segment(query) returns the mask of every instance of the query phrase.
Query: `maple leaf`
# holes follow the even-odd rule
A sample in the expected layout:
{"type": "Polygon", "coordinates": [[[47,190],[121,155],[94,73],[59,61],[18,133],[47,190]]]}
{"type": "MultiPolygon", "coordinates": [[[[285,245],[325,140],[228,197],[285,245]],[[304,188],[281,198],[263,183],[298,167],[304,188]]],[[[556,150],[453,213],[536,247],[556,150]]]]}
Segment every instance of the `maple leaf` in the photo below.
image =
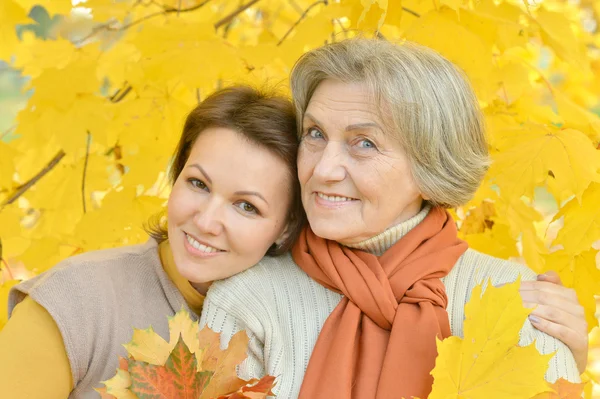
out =
{"type": "Polygon", "coordinates": [[[556,271],[559,275],[564,286],[575,289],[579,302],[584,308],[586,321],[588,325],[588,333],[598,324],[598,320],[596,316],[596,302],[595,297],[600,291],[600,271],[597,266],[596,261],[597,250],[591,249],[575,255],[569,253],[563,250],[557,251],[549,255],[545,256],[545,266],[543,271],[552,270],[556,271]]]}
{"type": "Polygon", "coordinates": [[[435,379],[429,399],[468,397],[474,399],[529,398],[548,389],[544,377],[551,355],[540,355],[533,344],[525,347],[518,347],[519,333],[530,311],[524,308],[518,291],[521,280],[498,288],[488,286],[485,293],[481,295],[481,285],[475,287],[465,308],[464,338],[453,336],[437,342],[438,354],[435,367],[431,373],[435,379]]]}
{"type": "Polygon", "coordinates": [[[136,329],[131,342],[125,346],[129,354],[128,359],[121,359],[119,369],[114,377],[104,382],[107,387],[99,392],[104,395],[111,395],[118,399],[146,398],[167,399],[236,398],[261,399],[272,394],[270,390],[274,385],[274,377],[266,376],[259,380],[242,380],[237,376],[236,367],[245,359],[248,341],[247,335],[242,331],[235,334],[226,350],[220,350],[220,335],[205,328],[198,332],[198,323],[193,321],[185,310],[181,310],[175,315],[169,318],[170,342],[166,341],[155,333],[151,327],[144,330],[136,329]]]}
{"type": "Polygon", "coordinates": [[[553,245],[561,244],[568,253],[577,254],[590,249],[594,242],[600,239],[600,208],[598,205],[600,202],[600,183],[593,183],[589,187],[583,194],[580,202],[575,198],[562,207],[559,212],[555,215],[554,220],[564,217],[564,224],[553,243],[553,245]]]}
{"type": "Polygon", "coordinates": [[[517,198],[523,195],[533,198],[533,191],[534,187],[546,184],[559,203],[574,195],[580,200],[584,192],[592,182],[600,180],[598,172],[600,168],[600,157],[594,148],[589,138],[580,132],[570,129],[560,130],[534,124],[528,124],[521,129],[505,132],[504,140],[500,145],[501,151],[494,156],[494,162],[490,169],[489,176],[499,187],[503,196],[517,198]]]}
{"type": "Polygon", "coordinates": [[[539,394],[531,399],[581,399],[583,391],[585,387],[586,383],[572,383],[561,378],[554,383],[549,385],[554,392],[546,392],[539,394]]]}

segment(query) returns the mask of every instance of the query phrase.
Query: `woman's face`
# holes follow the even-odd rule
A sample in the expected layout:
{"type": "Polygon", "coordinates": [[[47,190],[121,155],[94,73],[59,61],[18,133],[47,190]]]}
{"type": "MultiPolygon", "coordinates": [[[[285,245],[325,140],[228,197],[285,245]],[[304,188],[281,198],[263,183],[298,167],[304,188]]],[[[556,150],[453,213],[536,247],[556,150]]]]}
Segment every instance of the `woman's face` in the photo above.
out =
{"type": "Polygon", "coordinates": [[[174,185],[168,201],[168,235],[175,263],[180,274],[199,287],[206,287],[208,282],[229,277],[254,265],[263,257],[271,245],[283,235],[290,201],[290,168],[281,160],[267,150],[251,143],[237,132],[226,128],[208,128],[201,133],[193,145],[188,159],[174,185]]]}
{"type": "Polygon", "coordinates": [[[398,142],[385,129],[377,108],[364,85],[359,83],[344,83],[334,80],[325,80],[318,86],[309,103],[303,119],[303,130],[298,159],[298,173],[302,189],[302,200],[311,228],[317,236],[347,244],[356,243],[374,236],[397,224],[410,218],[419,212],[423,198],[411,174],[407,157],[398,142]]]}

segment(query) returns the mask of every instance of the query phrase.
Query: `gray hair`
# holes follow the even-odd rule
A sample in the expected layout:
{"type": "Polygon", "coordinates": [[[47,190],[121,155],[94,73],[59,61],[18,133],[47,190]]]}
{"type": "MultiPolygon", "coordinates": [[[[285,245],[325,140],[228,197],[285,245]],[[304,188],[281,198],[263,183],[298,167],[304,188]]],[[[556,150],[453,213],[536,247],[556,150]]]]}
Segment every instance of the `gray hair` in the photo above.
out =
{"type": "Polygon", "coordinates": [[[409,159],[413,176],[422,193],[432,204],[450,207],[461,206],[471,199],[481,182],[489,165],[488,151],[483,117],[477,99],[465,74],[449,61],[431,49],[411,42],[404,42],[398,45],[379,39],[354,38],[323,46],[304,54],[296,63],[291,74],[290,83],[298,120],[298,127],[301,132],[303,118],[309,102],[318,85],[327,78],[349,83],[364,83],[382,112],[381,116],[389,133],[401,143],[409,159]]]}

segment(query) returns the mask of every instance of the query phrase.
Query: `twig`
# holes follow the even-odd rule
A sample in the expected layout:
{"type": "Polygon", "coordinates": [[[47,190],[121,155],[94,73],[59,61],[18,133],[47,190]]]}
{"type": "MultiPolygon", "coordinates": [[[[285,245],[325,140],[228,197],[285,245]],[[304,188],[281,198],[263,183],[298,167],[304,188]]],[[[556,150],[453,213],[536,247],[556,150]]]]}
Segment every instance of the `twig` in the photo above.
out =
{"type": "Polygon", "coordinates": [[[222,26],[228,23],[236,17],[236,16],[255,4],[261,0],[253,0],[248,3],[239,7],[231,13],[225,17],[215,23],[214,27],[217,29],[222,26]]]}
{"type": "Polygon", "coordinates": [[[122,31],[154,17],[171,13],[177,13],[177,14],[189,12],[194,11],[202,7],[212,0],[206,0],[201,3],[194,6],[186,9],[174,8],[166,8],[162,11],[159,11],[155,13],[150,14],[144,17],[123,26],[118,29],[118,30],[122,31]]]}
{"type": "Polygon", "coordinates": [[[405,7],[402,7],[402,10],[418,18],[420,18],[421,15],[410,9],[405,7]]]}
{"type": "Polygon", "coordinates": [[[32,178],[24,184],[19,187],[15,193],[2,203],[2,207],[10,204],[17,200],[21,196],[34,185],[44,176],[54,168],[61,160],[65,155],[65,153],[61,148],[58,152],[49,163],[32,178]]]}
{"type": "Polygon", "coordinates": [[[113,103],[117,103],[123,100],[129,93],[132,89],[132,86],[131,86],[126,83],[128,85],[121,90],[123,91],[119,91],[112,97],[110,99],[113,103]]]}
{"type": "Polygon", "coordinates": [[[87,133],[87,137],[86,152],[85,156],[83,172],[82,181],[82,189],[81,187],[82,192],[83,212],[85,213],[87,212],[86,208],[86,204],[85,185],[87,169],[89,157],[91,141],[91,135],[88,129],[87,133]]]}
{"type": "Polygon", "coordinates": [[[1,140],[10,133],[14,130],[16,129],[17,125],[15,124],[0,134],[0,140],[1,140]]]}
{"type": "Polygon", "coordinates": [[[277,44],[278,46],[282,44],[289,35],[308,14],[309,13],[311,9],[320,4],[328,5],[328,1],[326,0],[318,0],[309,6],[299,18],[290,28],[279,41],[277,44]]]}

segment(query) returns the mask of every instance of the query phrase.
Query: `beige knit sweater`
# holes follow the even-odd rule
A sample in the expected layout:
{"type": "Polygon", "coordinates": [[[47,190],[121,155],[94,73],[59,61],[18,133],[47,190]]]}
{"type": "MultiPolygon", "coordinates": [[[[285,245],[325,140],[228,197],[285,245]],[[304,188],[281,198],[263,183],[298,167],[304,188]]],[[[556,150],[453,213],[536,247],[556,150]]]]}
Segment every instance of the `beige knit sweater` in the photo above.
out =
{"type": "MultiPolygon", "coordinates": [[[[249,357],[238,370],[242,378],[260,377],[266,373],[278,377],[274,392],[278,397],[288,399],[297,397],[310,356],[320,331],[327,318],[341,299],[341,295],[327,289],[310,278],[296,265],[289,254],[278,258],[264,258],[258,265],[228,279],[216,282],[210,288],[204,303],[200,324],[222,333],[222,346],[226,346],[233,334],[240,330],[246,330],[250,338],[249,357]]],[[[449,301],[447,309],[453,335],[463,337],[464,308],[475,285],[490,278],[493,285],[515,281],[520,273],[523,280],[534,280],[536,275],[527,267],[492,257],[469,249],[459,260],[449,275],[442,279],[445,286],[449,301]]],[[[536,347],[544,354],[555,352],[545,378],[552,382],[561,377],[573,382],[579,382],[579,375],[575,361],[569,349],[561,342],[533,328],[527,320],[521,332],[520,345],[527,345],[536,339],[536,347]]],[[[381,254],[426,217],[429,208],[425,208],[412,219],[356,246],[376,254],[381,254]]]]}
{"type": "Polygon", "coordinates": [[[9,313],[27,295],[45,308],[55,321],[61,333],[69,360],[75,387],[68,399],[97,399],[100,395],[93,389],[103,387],[100,383],[114,376],[118,365],[118,356],[127,357],[124,345],[132,340],[133,328],[145,329],[150,326],[165,339],[169,339],[168,316],[172,316],[183,307],[197,320],[196,314],[190,309],[181,293],[169,278],[162,265],[156,241],[151,239],[145,244],[90,252],[67,259],[45,273],[14,287],[9,296],[9,313]]]}

